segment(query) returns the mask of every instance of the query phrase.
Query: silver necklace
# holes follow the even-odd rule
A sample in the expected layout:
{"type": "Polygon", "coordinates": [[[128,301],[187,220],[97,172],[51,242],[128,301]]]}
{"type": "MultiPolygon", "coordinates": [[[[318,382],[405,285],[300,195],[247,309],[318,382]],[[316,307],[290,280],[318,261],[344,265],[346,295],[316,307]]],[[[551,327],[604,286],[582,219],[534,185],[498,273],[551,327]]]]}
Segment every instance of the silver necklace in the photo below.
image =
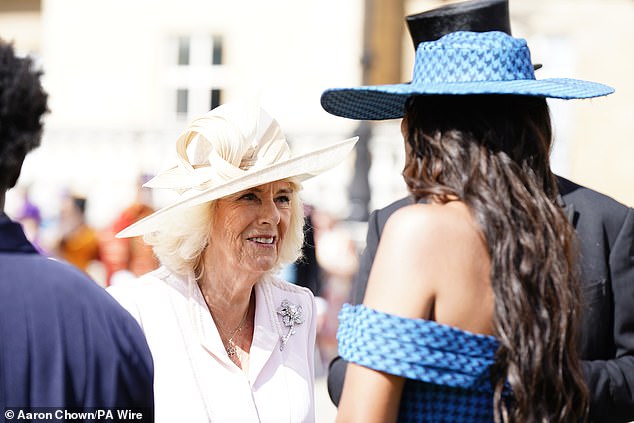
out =
{"type": "MultiPolygon", "coordinates": [[[[245,312],[242,319],[239,324],[234,330],[231,336],[226,341],[228,345],[225,346],[225,349],[229,357],[232,358],[237,354],[237,349],[233,339],[242,329],[250,308],[250,301],[245,312]]],[[[226,339],[226,333],[222,327],[218,323],[217,325],[219,330],[226,339]]]]}
{"type": "Polygon", "coordinates": [[[221,339],[225,344],[224,338],[228,340],[226,342],[227,345],[222,345],[224,346],[228,356],[232,361],[234,361],[238,351],[234,341],[234,339],[239,332],[241,332],[250,308],[253,296],[253,291],[251,294],[247,307],[243,316],[240,322],[236,328],[232,332],[230,337],[227,338],[227,333],[221,326],[219,320],[215,317],[211,307],[207,301],[206,297],[201,287],[198,287],[204,300],[207,305],[216,326],[221,339]]]}

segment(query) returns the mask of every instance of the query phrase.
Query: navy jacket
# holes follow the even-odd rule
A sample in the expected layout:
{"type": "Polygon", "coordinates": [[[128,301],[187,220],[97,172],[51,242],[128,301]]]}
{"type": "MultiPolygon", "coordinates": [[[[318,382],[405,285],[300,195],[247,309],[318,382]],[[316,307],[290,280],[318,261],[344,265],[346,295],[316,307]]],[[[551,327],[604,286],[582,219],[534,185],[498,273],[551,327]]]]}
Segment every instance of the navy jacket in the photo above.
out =
{"type": "Polygon", "coordinates": [[[153,362],[145,337],[136,321],[102,288],[80,271],[70,265],[40,255],[26,239],[21,227],[0,212],[0,412],[0,421],[5,421],[4,408],[11,407],[21,408],[42,407],[71,408],[122,408],[143,411],[143,421],[153,421],[153,362]]]}
{"type": "MultiPolygon", "coordinates": [[[[580,256],[584,302],[581,347],[582,366],[591,394],[591,422],[622,422],[634,420],[634,210],[604,195],[559,177],[559,189],[568,217],[575,228],[580,241],[580,256]]],[[[412,202],[410,198],[404,198],[384,208],[373,212],[369,218],[366,248],[361,258],[360,267],[353,289],[353,303],[362,303],[369,274],[383,228],[389,216],[398,209],[412,202]]],[[[330,365],[328,380],[329,393],[334,403],[338,404],[345,374],[346,362],[337,356],[330,365]]]]}

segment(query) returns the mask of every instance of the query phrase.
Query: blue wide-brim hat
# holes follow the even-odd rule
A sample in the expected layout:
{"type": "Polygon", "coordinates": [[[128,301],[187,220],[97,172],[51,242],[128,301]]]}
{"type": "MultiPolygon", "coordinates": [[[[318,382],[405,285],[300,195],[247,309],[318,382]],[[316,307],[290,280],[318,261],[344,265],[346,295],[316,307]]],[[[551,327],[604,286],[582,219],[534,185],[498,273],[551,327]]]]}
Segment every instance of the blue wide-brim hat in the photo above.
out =
{"type": "Polygon", "coordinates": [[[481,32],[458,31],[444,36],[434,41],[420,43],[417,48],[412,81],[408,83],[328,89],[321,96],[322,107],[328,112],[335,115],[357,120],[375,120],[403,118],[406,100],[413,95],[465,95],[488,94],[517,95],[567,99],[577,99],[604,96],[614,92],[614,88],[598,83],[566,78],[536,79],[527,42],[499,31],[481,32]]]}

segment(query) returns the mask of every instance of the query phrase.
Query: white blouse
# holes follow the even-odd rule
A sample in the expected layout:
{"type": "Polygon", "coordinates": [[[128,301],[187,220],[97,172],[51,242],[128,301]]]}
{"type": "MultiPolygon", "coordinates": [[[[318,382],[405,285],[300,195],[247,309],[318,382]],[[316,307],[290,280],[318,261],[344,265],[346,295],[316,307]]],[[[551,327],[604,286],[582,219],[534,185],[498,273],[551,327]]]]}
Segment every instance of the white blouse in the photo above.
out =
{"type": "Polygon", "coordinates": [[[162,267],[132,282],[107,288],[109,292],[134,316],[144,330],[154,361],[155,418],[157,423],[166,422],[250,422],[314,422],[314,351],[316,327],[314,298],[310,291],[271,276],[266,277],[255,285],[255,328],[250,352],[248,373],[244,372],[230,360],[199,288],[192,276],[180,277],[162,267]],[[283,314],[277,312],[285,299],[292,305],[301,306],[303,322],[292,327],[284,325],[283,314]],[[283,340],[291,328],[294,332],[283,347],[283,340]]]}

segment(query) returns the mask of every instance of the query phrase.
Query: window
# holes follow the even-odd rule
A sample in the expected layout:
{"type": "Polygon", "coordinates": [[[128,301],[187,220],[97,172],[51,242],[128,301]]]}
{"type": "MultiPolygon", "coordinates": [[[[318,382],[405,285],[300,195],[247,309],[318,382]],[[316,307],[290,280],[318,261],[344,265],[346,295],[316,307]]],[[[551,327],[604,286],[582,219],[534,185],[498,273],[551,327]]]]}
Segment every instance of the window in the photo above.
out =
{"type": "Polygon", "coordinates": [[[221,65],[223,57],[222,58],[223,53],[222,36],[212,36],[212,50],[211,65],[221,65]]]}
{"type": "Polygon", "coordinates": [[[179,116],[182,115],[187,115],[188,111],[188,89],[177,89],[176,96],[176,112],[179,116]]]}
{"type": "Polygon", "coordinates": [[[222,62],[226,61],[224,38],[222,34],[216,33],[201,33],[185,34],[181,33],[169,38],[167,44],[169,60],[166,81],[169,99],[168,110],[169,114],[178,120],[189,119],[195,116],[200,115],[220,105],[227,93],[227,85],[230,80],[228,67],[222,62]]]}
{"type": "Polygon", "coordinates": [[[210,90],[210,109],[212,109],[220,105],[221,103],[221,90],[215,88],[210,90]]]}
{"type": "Polygon", "coordinates": [[[178,65],[190,65],[190,41],[189,37],[182,36],[178,38],[178,65]]]}

